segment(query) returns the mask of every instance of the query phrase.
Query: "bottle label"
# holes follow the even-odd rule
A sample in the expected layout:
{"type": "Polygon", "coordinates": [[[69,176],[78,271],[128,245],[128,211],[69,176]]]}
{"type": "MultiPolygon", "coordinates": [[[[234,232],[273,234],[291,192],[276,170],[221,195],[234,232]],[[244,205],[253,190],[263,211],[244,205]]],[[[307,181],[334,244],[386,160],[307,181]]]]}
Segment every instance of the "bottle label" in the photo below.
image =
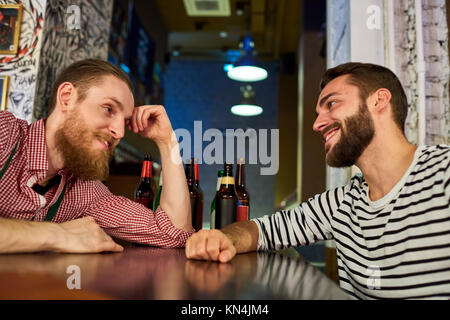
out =
{"type": "Polygon", "coordinates": [[[237,199],[216,199],[215,215],[216,213],[215,220],[215,229],[220,229],[232,223],[237,221],[237,199]]]}
{"type": "Polygon", "coordinates": [[[239,204],[238,208],[237,221],[244,221],[248,220],[248,211],[249,207],[247,206],[240,206],[239,204]]]}
{"type": "Polygon", "coordinates": [[[210,226],[211,231],[213,229],[215,229],[215,214],[216,216],[215,207],[214,209],[211,213],[210,226]]]}
{"type": "Polygon", "coordinates": [[[217,191],[219,191],[221,183],[222,177],[221,177],[217,179],[216,190],[217,191]]]}
{"type": "Polygon", "coordinates": [[[230,177],[226,176],[224,177],[222,177],[221,182],[221,184],[234,184],[234,177],[230,177]]]}
{"type": "Polygon", "coordinates": [[[152,161],[145,160],[143,163],[142,169],[141,172],[141,178],[145,177],[147,178],[151,178],[152,176],[152,161]]]}
{"type": "Polygon", "coordinates": [[[199,164],[194,164],[194,172],[195,180],[198,181],[199,181],[199,164]]]}

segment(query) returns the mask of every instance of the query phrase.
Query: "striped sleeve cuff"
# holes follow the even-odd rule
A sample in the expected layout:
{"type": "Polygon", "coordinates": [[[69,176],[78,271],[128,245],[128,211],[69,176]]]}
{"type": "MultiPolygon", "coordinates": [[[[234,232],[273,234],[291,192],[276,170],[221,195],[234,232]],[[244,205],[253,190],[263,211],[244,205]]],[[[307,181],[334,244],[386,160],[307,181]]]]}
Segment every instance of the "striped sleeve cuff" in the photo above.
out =
{"type": "Polygon", "coordinates": [[[262,229],[261,222],[261,218],[254,218],[256,219],[251,219],[252,222],[253,220],[256,224],[258,228],[258,234],[257,251],[261,251],[266,250],[268,249],[266,236],[265,238],[264,233],[264,232],[262,229]]]}

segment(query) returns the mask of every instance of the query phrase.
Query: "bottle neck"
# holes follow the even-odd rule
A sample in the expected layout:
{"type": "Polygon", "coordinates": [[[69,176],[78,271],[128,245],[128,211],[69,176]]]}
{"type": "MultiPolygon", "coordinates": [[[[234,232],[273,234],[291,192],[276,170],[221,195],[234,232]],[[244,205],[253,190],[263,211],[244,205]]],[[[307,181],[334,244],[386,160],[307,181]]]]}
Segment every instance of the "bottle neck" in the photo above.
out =
{"type": "Polygon", "coordinates": [[[185,171],[187,183],[190,186],[195,184],[195,179],[194,166],[191,164],[186,164],[185,171]]]}
{"type": "Polygon", "coordinates": [[[236,181],[236,185],[238,186],[245,187],[245,170],[243,165],[238,164],[237,168],[236,181]]]}
{"type": "Polygon", "coordinates": [[[145,160],[143,163],[141,174],[141,179],[146,178],[152,178],[152,161],[145,160]]]}
{"type": "Polygon", "coordinates": [[[194,172],[195,180],[195,184],[198,188],[199,184],[199,164],[194,164],[194,172]]]}

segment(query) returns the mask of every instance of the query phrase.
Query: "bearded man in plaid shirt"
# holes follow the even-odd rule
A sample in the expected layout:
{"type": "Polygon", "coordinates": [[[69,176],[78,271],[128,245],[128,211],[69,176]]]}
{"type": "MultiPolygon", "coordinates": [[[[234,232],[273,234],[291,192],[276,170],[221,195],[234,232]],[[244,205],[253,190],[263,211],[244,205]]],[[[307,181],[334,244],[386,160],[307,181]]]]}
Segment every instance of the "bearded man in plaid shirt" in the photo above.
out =
{"type": "Polygon", "coordinates": [[[178,144],[170,122],[163,106],[146,105],[135,108],[131,82],[125,73],[107,62],[95,59],[87,59],[73,64],[62,71],[55,82],[50,100],[50,112],[48,117],[30,124],[15,117],[7,111],[0,111],[0,253],[47,251],[80,253],[110,251],[122,251],[123,247],[114,242],[111,236],[133,242],[163,247],[184,247],[187,238],[194,232],[191,224],[190,201],[178,144]],[[164,186],[159,207],[154,211],[126,198],[114,195],[100,182],[107,178],[113,150],[124,135],[125,127],[155,142],[159,148],[164,175],[164,186]]]}

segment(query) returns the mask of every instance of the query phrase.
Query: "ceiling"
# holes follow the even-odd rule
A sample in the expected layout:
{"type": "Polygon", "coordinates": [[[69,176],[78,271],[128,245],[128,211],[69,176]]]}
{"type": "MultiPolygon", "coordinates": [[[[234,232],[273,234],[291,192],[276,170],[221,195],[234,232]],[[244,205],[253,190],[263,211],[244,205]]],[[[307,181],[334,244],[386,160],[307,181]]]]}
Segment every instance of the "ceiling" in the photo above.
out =
{"type": "Polygon", "coordinates": [[[254,41],[257,53],[259,58],[264,59],[276,60],[284,53],[297,51],[301,24],[301,0],[229,0],[231,15],[226,17],[196,17],[188,16],[182,0],[155,0],[156,7],[169,33],[169,39],[168,48],[170,52],[178,51],[181,57],[197,57],[201,58],[226,56],[227,52],[239,49],[239,40],[246,35],[249,28],[254,41]],[[243,15],[238,15],[236,11],[236,7],[243,7],[243,15]],[[220,32],[227,32],[227,37],[221,37],[220,32]]]}

